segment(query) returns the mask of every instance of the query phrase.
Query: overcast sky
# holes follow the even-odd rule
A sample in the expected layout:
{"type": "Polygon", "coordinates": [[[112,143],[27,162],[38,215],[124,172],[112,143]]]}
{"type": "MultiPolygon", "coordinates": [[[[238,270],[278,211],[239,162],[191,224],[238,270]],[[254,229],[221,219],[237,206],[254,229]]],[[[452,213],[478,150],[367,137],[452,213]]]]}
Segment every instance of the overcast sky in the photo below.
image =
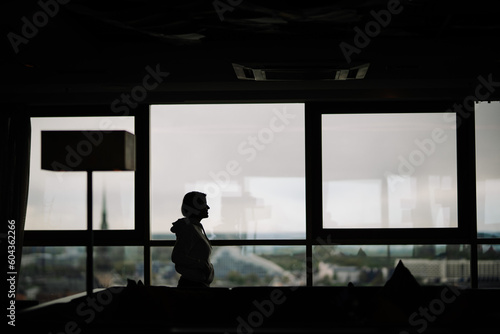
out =
{"type": "Polygon", "coordinates": [[[456,137],[455,122],[449,122],[455,114],[435,113],[396,113],[392,114],[337,114],[323,115],[323,181],[324,225],[330,227],[350,228],[355,227],[377,228],[386,227],[408,228],[417,227],[457,227],[457,194],[456,137]]]}
{"type": "Polygon", "coordinates": [[[180,215],[180,204],[184,193],[195,190],[207,193],[210,207],[210,217],[204,223],[208,232],[213,235],[220,233],[237,233],[242,237],[266,236],[270,232],[276,237],[287,232],[298,232],[305,236],[305,215],[304,106],[300,104],[241,104],[237,105],[213,105],[201,107],[197,105],[151,106],[151,172],[152,200],[152,231],[166,231],[180,215]]]}

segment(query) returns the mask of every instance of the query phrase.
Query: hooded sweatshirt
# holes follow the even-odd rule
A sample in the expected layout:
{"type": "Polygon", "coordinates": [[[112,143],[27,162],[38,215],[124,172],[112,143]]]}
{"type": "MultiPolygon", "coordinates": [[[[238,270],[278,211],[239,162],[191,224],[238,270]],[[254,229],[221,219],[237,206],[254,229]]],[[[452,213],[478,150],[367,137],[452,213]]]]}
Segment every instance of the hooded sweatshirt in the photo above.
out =
{"type": "Polygon", "coordinates": [[[213,266],[210,262],[210,257],[212,248],[201,223],[196,221],[189,220],[188,218],[181,218],[172,224],[171,231],[176,234],[176,242],[172,254],[172,261],[174,262],[176,271],[188,280],[204,283],[208,286],[213,281],[214,275],[214,271],[213,266]]]}

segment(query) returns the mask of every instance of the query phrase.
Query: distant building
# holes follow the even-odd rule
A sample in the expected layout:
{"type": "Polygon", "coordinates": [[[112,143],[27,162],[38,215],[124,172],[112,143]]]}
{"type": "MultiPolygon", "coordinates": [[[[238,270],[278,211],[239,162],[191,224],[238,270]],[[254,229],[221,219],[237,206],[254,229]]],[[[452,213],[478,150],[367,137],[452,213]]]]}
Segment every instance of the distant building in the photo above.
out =
{"type": "Polygon", "coordinates": [[[436,255],[436,246],[434,245],[417,245],[419,246],[414,246],[413,251],[413,257],[416,258],[434,258],[436,255]]]}
{"type": "Polygon", "coordinates": [[[355,266],[339,266],[333,265],[333,274],[336,282],[343,283],[347,283],[351,282],[353,283],[357,283],[360,281],[360,277],[361,271],[359,267],[355,266]]]}
{"type": "MultiPolygon", "coordinates": [[[[430,283],[434,282],[439,283],[464,281],[468,281],[470,278],[470,262],[468,259],[450,260],[416,259],[409,259],[407,258],[402,260],[404,264],[416,278],[420,280],[424,283],[430,283]]],[[[478,279],[481,281],[486,281],[500,277],[500,261],[496,260],[480,260],[478,263],[478,279]]],[[[398,258],[395,262],[395,266],[399,260],[398,258]]]]}

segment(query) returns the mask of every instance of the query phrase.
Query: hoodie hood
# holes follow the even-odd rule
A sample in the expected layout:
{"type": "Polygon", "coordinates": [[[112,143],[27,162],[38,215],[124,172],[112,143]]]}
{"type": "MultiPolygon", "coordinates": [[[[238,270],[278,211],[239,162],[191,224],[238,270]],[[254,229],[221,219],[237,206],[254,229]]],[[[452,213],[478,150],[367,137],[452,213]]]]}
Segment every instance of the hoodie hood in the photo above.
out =
{"type": "Polygon", "coordinates": [[[178,233],[183,230],[186,226],[186,222],[184,218],[180,218],[182,219],[178,219],[176,222],[172,223],[172,226],[170,230],[173,233],[178,233]]]}
{"type": "Polygon", "coordinates": [[[172,227],[171,227],[170,231],[177,234],[178,233],[182,233],[186,228],[188,224],[196,225],[201,227],[203,230],[203,228],[200,222],[189,220],[186,218],[181,218],[176,221],[177,222],[172,223],[172,227]]]}

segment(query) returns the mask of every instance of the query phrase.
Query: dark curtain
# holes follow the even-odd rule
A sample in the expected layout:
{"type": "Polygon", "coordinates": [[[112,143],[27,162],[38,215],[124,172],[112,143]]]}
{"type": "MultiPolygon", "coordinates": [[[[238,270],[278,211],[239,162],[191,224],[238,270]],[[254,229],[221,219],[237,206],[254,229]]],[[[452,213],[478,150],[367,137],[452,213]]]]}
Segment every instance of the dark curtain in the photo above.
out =
{"type": "Polygon", "coordinates": [[[24,231],[28,197],[31,135],[31,124],[30,119],[26,112],[22,109],[14,106],[6,107],[2,115],[2,169],[1,180],[2,198],[1,202],[2,210],[2,240],[5,234],[6,242],[2,242],[5,252],[2,252],[3,260],[7,267],[4,273],[13,272],[17,272],[16,279],[16,289],[18,286],[20,272],[24,231]],[[9,254],[7,251],[9,225],[15,225],[15,269],[11,268],[5,257],[9,254]]]}

